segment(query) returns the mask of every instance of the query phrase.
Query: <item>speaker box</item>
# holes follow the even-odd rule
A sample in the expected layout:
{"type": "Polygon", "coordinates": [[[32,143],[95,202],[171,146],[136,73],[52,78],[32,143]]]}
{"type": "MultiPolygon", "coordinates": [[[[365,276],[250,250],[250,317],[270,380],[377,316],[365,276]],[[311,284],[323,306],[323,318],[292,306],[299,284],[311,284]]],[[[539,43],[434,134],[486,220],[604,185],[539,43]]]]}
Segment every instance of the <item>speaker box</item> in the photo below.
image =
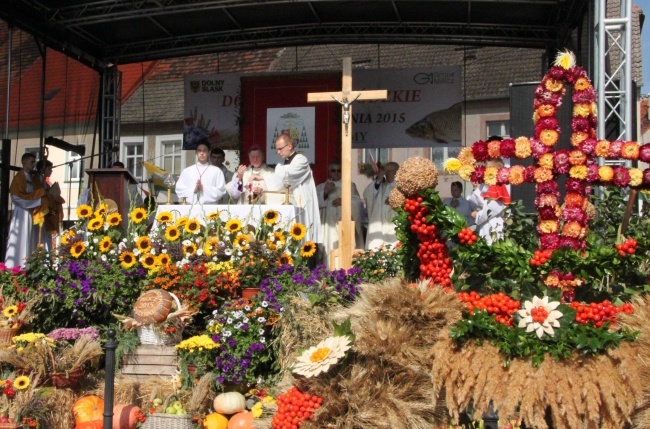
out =
{"type": "MultiPolygon", "coordinates": [[[[540,84],[537,82],[527,83],[511,84],[510,89],[510,136],[515,139],[522,136],[532,138],[534,134],[533,110],[534,94],[535,88],[540,84]]],[[[571,99],[572,95],[571,87],[567,87],[566,93],[563,99],[562,105],[556,112],[560,130],[560,138],[554,149],[573,149],[570,143],[571,131],[572,107],[571,99]]],[[[534,183],[524,183],[520,185],[510,187],[512,200],[522,202],[527,213],[536,213],[534,202],[536,194],[534,183]]],[[[511,158],[511,165],[529,166],[535,162],[532,156],[527,159],[522,160],[515,158],[511,158]]],[[[564,185],[567,179],[565,174],[557,179],[562,199],[564,196],[564,185]]]]}

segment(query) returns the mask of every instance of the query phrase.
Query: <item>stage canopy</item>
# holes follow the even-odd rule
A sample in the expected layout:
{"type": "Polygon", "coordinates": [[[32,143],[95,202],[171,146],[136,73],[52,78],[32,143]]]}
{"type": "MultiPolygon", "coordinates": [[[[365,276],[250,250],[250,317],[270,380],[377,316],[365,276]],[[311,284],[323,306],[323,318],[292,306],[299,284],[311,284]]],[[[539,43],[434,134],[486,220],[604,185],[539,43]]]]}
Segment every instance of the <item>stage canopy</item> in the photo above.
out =
{"type": "Polygon", "coordinates": [[[63,52],[95,68],[102,68],[109,65],[208,53],[288,46],[352,43],[411,44],[452,44],[486,46],[519,46],[553,49],[567,46],[571,32],[583,24],[590,25],[584,18],[588,10],[589,0],[490,0],[406,1],[397,0],[349,1],[324,0],[306,1],[193,0],[53,0],[45,1],[25,0],[2,0],[0,4],[0,18],[33,35],[50,47],[63,52]]]}

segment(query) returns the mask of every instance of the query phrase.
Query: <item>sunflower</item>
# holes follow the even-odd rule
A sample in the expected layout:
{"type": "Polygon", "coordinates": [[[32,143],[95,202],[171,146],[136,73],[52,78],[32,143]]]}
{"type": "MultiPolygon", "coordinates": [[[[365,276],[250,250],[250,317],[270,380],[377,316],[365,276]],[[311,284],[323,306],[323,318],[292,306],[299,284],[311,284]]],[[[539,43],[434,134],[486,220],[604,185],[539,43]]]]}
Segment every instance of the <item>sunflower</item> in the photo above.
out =
{"type": "Polygon", "coordinates": [[[71,248],[70,251],[71,256],[77,259],[78,258],[82,255],[85,250],[85,246],[84,242],[79,241],[79,242],[74,243],[71,248]]]}
{"type": "Polygon", "coordinates": [[[220,218],[221,211],[213,211],[207,215],[207,220],[216,220],[220,218]]]}
{"type": "Polygon", "coordinates": [[[61,237],[61,244],[65,245],[69,244],[69,242],[70,238],[74,236],[75,234],[70,235],[70,231],[63,233],[61,237]]]}
{"type": "Polygon", "coordinates": [[[195,219],[193,219],[186,222],[185,227],[185,231],[195,235],[199,233],[201,229],[201,225],[199,221],[195,219]]]}
{"type": "Polygon", "coordinates": [[[183,252],[185,256],[191,256],[195,254],[197,250],[197,248],[196,244],[192,243],[190,243],[183,246],[183,252]]]}
{"type": "Polygon", "coordinates": [[[180,236],[180,232],[178,228],[173,225],[169,225],[165,230],[165,237],[168,241],[172,242],[177,240],[180,236]]]}
{"type": "Polygon", "coordinates": [[[183,227],[187,223],[189,218],[187,216],[183,216],[175,220],[174,224],[178,227],[183,227]]]}
{"type": "Polygon", "coordinates": [[[263,216],[264,218],[264,222],[268,225],[274,225],[279,219],[279,214],[277,211],[270,209],[265,212],[263,216]]]}
{"type": "Polygon", "coordinates": [[[79,218],[84,219],[89,217],[93,214],[92,209],[89,205],[83,204],[76,209],[76,213],[79,218]]]}
{"type": "Polygon", "coordinates": [[[301,248],[301,256],[307,258],[312,257],[316,252],[317,247],[315,243],[310,241],[307,241],[301,248]]]}
{"type": "Polygon", "coordinates": [[[242,226],[242,222],[238,219],[230,219],[226,224],[225,228],[227,229],[225,230],[231,233],[235,233],[241,230],[242,226]]]}
{"type": "Polygon", "coordinates": [[[302,240],[304,237],[306,233],[307,228],[303,224],[299,223],[294,223],[291,228],[290,231],[290,236],[291,236],[293,240],[298,241],[302,240]]]}
{"type": "Polygon", "coordinates": [[[154,268],[156,265],[157,260],[156,256],[149,253],[148,253],[141,255],[140,261],[143,267],[148,270],[154,268]]]}
{"type": "Polygon", "coordinates": [[[13,387],[17,389],[18,390],[23,390],[30,386],[30,380],[28,376],[23,376],[18,377],[14,380],[13,387]]]}
{"type": "Polygon", "coordinates": [[[18,308],[16,305],[12,305],[4,308],[3,313],[5,317],[9,318],[18,313],[18,308]]]}
{"type": "Polygon", "coordinates": [[[100,217],[94,217],[88,222],[87,228],[91,231],[95,231],[99,229],[103,226],[104,222],[102,218],[100,217]]]}
{"type": "Polygon", "coordinates": [[[118,226],[119,226],[122,221],[122,216],[118,213],[111,213],[106,216],[106,223],[113,227],[118,226]]]}
{"type": "Polygon", "coordinates": [[[279,247],[283,247],[286,242],[286,238],[284,234],[284,233],[277,231],[273,233],[273,237],[267,240],[267,245],[268,245],[270,249],[274,250],[278,248],[279,247]]]}
{"type": "Polygon", "coordinates": [[[135,256],[132,252],[128,251],[124,251],[120,254],[119,258],[122,267],[126,269],[130,268],[136,264],[137,260],[135,256]]]}
{"type": "Polygon", "coordinates": [[[250,241],[250,239],[248,235],[243,234],[239,234],[235,239],[233,244],[243,249],[247,248],[250,241]]]}
{"type": "Polygon", "coordinates": [[[95,217],[101,217],[105,215],[108,210],[108,205],[105,203],[100,203],[94,213],[95,217]]]}
{"type": "Polygon", "coordinates": [[[112,241],[110,237],[109,236],[105,236],[100,240],[99,245],[99,250],[103,253],[105,253],[109,251],[112,245],[112,241]]]}
{"type": "Polygon", "coordinates": [[[149,237],[147,236],[142,236],[137,239],[135,244],[137,249],[144,253],[149,252],[151,249],[151,241],[149,237]]]}
{"type": "Polygon", "coordinates": [[[206,242],[204,246],[204,252],[207,256],[211,256],[218,250],[219,242],[217,238],[215,237],[209,237],[206,242]]]}
{"type": "Polygon", "coordinates": [[[158,223],[168,223],[172,221],[173,217],[173,216],[170,212],[166,211],[162,211],[157,215],[156,219],[158,223]]]}
{"type": "Polygon", "coordinates": [[[161,266],[167,266],[171,264],[171,257],[167,254],[161,254],[157,256],[157,264],[161,266]]]}
{"type": "Polygon", "coordinates": [[[283,253],[279,258],[279,263],[282,265],[293,265],[293,260],[292,256],[286,253],[283,253]]]}
{"type": "Polygon", "coordinates": [[[147,216],[147,211],[143,208],[135,208],[130,214],[130,218],[132,222],[136,224],[140,224],[147,216]]]}

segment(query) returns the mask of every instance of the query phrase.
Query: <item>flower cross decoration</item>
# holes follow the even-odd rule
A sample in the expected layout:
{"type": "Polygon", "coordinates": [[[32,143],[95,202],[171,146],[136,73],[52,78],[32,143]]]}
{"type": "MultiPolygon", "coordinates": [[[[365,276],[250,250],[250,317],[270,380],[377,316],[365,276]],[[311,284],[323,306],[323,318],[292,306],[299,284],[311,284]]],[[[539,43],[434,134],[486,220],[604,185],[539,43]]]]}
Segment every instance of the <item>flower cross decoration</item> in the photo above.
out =
{"type": "Polygon", "coordinates": [[[523,137],[489,141],[479,141],[461,150],[457,162],[448,163],[448,169],[466,180],[470,180],[475,184],[498,185],[518,185],[524,182],[536,183],[536,194],[535,205],[539,216],[537,226],[540,242],[540,253],[548,253],[560,248],[569,248],[577,251],[585,249],[589,221],[593,214],[593,208],[588,200],[592,185],[629,187],[634,190],[650,188],[650,169],[628,168],[624,166],[598,165],[598,158],[618,160],[650,162],[650,144],[641,145],[633,141],[617,141],[598,140],[596,134],[597,118],[596,93],[584,69],[576,65],[573,53],[566,51],[559,54],[554,63],[535,90],[534,113],[535,130],[532,138],[523,137]],[[573,104],[570,141],[573,149],[555,149],[561,132],[556,114],[561,105],[568,84],[573,88],[572,100],[573,104]],[[507,158],[525,159],[532,156],[536,162],[532,166],[493,167],[481,165],[490,159],[507,158]],[[557,178],[561,175],[569,175],[565,187],[566,193],[564,204],[560,206],[557,178]]]}

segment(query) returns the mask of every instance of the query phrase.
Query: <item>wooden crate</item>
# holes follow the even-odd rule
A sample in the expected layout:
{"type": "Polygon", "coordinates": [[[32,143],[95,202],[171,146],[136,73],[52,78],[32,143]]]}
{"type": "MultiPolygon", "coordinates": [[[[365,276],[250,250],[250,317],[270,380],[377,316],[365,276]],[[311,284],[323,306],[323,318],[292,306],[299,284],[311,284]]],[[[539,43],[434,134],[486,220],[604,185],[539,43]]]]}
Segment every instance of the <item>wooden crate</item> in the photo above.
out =
{"type": "Polygon", "coordinates": [[[178,356],[174,346],[140,345],[134,353],[125,355],[121,371],[122,375],[131,377],[140,378],[151,376],[170,376],[176,374],[178,362],[178,356]]]}

